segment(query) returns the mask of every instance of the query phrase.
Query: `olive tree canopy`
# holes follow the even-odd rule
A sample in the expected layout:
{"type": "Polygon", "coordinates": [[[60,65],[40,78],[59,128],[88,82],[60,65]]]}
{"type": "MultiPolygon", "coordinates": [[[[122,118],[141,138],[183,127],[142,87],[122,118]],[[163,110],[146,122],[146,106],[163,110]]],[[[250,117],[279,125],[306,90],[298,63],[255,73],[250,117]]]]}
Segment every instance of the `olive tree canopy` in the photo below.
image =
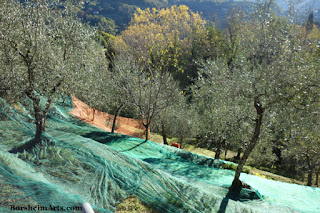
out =
{"type": "Polygon", "coordinates": [[[1,88],[5,97],[17,100],[17,98],[27,96],[32,100],[36,125],[36,136],[33,145],[40,142],[41,133],[45,130],[44,125],[47,112],[54,98],[58,94],[66,94],[89,91],[91,86],[90,79],[94,80],[99,79],[100,71],[104,70],[104,56],[100,48],[93,39],[95,35],[95,32],[75,19],[72,13],[72,6],[69,2],[63,3],[56,1],[49,1],[43,0],[35,1],[31,0],[20,3],[8,0],[1,0],[0,15],[0,44],[1,88]],[[45,98],[47,103],[40,105],[40,98],[45,98]]]}

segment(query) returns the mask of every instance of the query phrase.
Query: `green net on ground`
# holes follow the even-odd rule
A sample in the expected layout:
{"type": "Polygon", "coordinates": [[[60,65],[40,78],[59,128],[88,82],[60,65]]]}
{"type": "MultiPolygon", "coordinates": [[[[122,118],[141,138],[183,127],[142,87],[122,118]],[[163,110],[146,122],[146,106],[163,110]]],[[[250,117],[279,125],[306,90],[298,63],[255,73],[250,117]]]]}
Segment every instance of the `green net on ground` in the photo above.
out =
{"type": "MultiPolygon", "coordinates": [[[[244,190],[242,199],[238,201],[230,200],[226,196],[234,175],[233,171],[221,169],[221,165],[228,162],[217,160],[153,142],[118,134],[112,134],[89,125],[71,116],[68,112],[72,107],[70,98],[52,106],[47,121],[46,133],[42,135],[45,141],[43,147],[36,147],[33,151],[16,154],[8,153],[9,150],[30,140],[34,134],[33,114],[30,101],[26,100],[12,107],[4,100],[0,98],[0,189],[1,193],[0,202],[0,212],[14,212],[11,208],[40,208],[39,212],[54,212],[58,211],[79,212],[79,208],[83,202],[88,202],[93,205],[95,212],[114,212],[117,205],[129,196],[134,195],[146,204],[159,212],[264,212],[320,212],[320,189],[273,181],[250,175],[242,174],[241,179],[254,188],[262,199],[251,199],[252,191],[244,190]]],[[[33,212],[25,209],[22,211],[33,212]]]]}

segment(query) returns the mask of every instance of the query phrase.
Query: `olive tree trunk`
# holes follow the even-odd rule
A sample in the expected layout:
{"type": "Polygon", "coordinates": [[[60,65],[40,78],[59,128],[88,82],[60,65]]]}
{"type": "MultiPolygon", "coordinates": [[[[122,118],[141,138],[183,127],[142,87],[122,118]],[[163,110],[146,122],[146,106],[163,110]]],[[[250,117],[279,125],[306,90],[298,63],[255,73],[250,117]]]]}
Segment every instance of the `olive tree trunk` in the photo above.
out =
{"type": "Polygon", "coordinates": [[[33,104],[35,121],[36,129],[35,135],[33,139],[28,142],[27,142],[21,146],[13,148],[13,149],[8,152],[15,153],[16,153],[30,150],[37,145],[42,143],[42,139],[41,137],[43,132],[45,132],[45,125],[47,112],[51,104],[52,100],[53,99],[49,99],[46,104],[45,109],[41,109],[40,102],[40,97],[36,96],[34,93],[28,92],[27,91],[27,96],[32,100],[33,104]]]}
{"type": "Polygon", "coordinates": [[[92,107],[93,111],[93,114],[92,121],[94,121],[95,117],[96,110],[93,108],[92,107]]]}
{"type": "MultiPolygon", "coordinates": [[[[35,143],[29,145],[33,145],[41,143],[41,136],[43,131],[45,131],[45,125],[46,115],[46,111],[41,109],[40,102],[40,97],[37,96],[33,93],[28,93],[29,98],[31,99],[33,103],[34,113],[36,128],[36,132],[35,137],[33,142],[35,143]]],[[[52,103],[50,102],[52,101],[48,101],[48,104],[52,103]]],[[[29,148],[31,148],[30,146],[29,148]]]]}
{"type": "Polygon", "coordinates": [[[319,178],[320,168],[320,164],[316,173],[316,175],[315,186],[318,187],[319,185],[319,178]]]}
{"type": "Polygon", "coordinates": [[[312,161],[309,156],[308,154],[307,154],[306,158],[307,156],[308,171],[307,186],[311,186],[312,184],[312,177],[314,170],[315,166],[312,162],[312,161]]]}
{"type": "Polygon", "coordinates": [[[144,131],[146,131],[145,134],[145,140],[146,142],[149,138],[149,130],[148,132],[149,128],[149,123],[145,124],[144,125],[146,130],[144,131]]]}
{"type": "Polygon", "coordinates": [[[218,159],[220,158],[221,150],[221,145],[222,144],[218,143],[215,153],[215,157],[213,158],[218,159]]]}
{"type": "Polygon", "coordinates": [[[235,159],[239,160],[241,156],[242,148],[240,148],[242,147],[238,148],[237,154],[235,158],[235,159]]]}
{"type": "Polygon", "coordinates": [[[112,131],[110,132],[114,133],[116,125],[116,121],[117,117],[121,110],[124,104],[121,104],[116,110],[114,114],[113,124],[112,125],[112,131]]]}
{"type": "Polygon", "coordinates": [[[260,101],[255,100],[254,105],[255,108],[257,113],[257,116],[255,120],[255,129],[249,144],[246,148],[242,157],[239,163],[232,184],[231,189],[237,196],[240,192],[242,188],[242,184],[239,178],[242,170],[250,154],[256,145],[259,139],[262,123],[264,112],[265,110],[259,102],[260,101]]]}
{"type": "Polygon", "coordinates": [[[164,123],[162,121],[161,126],[162,131],[163,143],[166,145],[168,145],[167,139],[167,135],[164,123]]]}
{"type": "Polygon", "coordinates": [[[312,186],[312,177],[314,169],[313,167],[311,168],[309,168],[308,173],[308,177],[307,186],[312,186]]]}
{"type": "Polygon", "coordinates": [[[182,133],[180,136],[180,149],[182,149],[182,145],[184,140],[184,135],[182,133]]]}

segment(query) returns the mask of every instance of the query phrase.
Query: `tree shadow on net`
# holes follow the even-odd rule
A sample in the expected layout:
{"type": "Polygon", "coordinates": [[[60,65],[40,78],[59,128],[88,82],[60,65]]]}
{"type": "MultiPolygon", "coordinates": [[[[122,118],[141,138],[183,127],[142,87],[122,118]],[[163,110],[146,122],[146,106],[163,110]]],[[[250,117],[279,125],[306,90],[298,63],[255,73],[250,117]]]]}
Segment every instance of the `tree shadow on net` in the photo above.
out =
{"type": "Polygon", "coordinates": [[[142,145],[146,143],[147,141],[148,140],[144,140],[144,141],[128,149],[118,151],[121,152],[125,152],[130,151],[137,148],[142,145]]]}
{"type": "MultiPolygon", "coordinates": [[[[116,133],[102,132],[98,131],[94,131],[83,135],[81,136],[88,138],[104,144],[110,143],[114,143],[121,142],[125,139],[133,138],[130,136],[116,133]]],[[[144,140],[144,141],[130,148],[124,150],[120,150],[119,152],[123,152],[130,151],[146,143],[147,141],[148,140],[144,140]]]]}
{"type": "Polygon", "coordinates": [[[113,142],[112,143],[116,142],[121,141],[124,139],[126,139],[130,138],[130,136],[114,133],[102,132],[96,131],[95,131],[82,135],[84,137],[89,138],[98,142],[105,144],[109,143],[113,142]]]}

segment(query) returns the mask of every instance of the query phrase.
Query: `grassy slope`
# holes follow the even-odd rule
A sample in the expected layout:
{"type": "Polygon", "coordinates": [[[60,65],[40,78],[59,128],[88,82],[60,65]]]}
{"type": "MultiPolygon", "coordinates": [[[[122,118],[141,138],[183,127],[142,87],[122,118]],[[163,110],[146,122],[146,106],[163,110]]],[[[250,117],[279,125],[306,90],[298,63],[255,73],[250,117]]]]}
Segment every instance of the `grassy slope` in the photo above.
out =
{"type": "MultiPolygon", "coordinates": [[[[302,185],[306,185],[306,182],[304,182],[294,179],[282,176],[266,171],[251,167],[248,166],[248,173],[254,175],[273,180],[291,183],[294,183],[302,185]]],[[[196,147],[195,145],[187,144],[183,144],[183,149],[187,151],[203,155],[210,157],[214,157],[215,156],[215,152],[202,148],[196,147]]],[[[162,138],[159,134],[151,133],[150,140],[155,142],[162,143],[163,143],[162,138]]],[[[233,158],[237,154],[231,151],[228,151],[225,159],[224,153],[219,156],[226,160],[233,158]]],[[[173,142],[178,142],[178,139],[174,138],[170,138],[172,139],[168,139],[169,145],[173,142]]],[[[237,168],[229,168],[234,170],[237,168]]]]}

